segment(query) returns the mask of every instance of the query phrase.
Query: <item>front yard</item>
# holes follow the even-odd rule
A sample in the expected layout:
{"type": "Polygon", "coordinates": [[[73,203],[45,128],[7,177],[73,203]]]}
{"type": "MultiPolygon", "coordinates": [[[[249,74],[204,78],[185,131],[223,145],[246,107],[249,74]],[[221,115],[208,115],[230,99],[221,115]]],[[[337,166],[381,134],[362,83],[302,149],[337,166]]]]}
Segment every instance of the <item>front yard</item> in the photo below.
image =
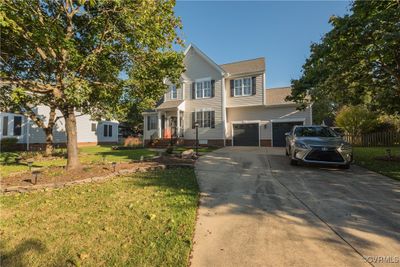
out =
{"type": "MultiPolygon", "coordinates": [[[[81,162],[86,164],[95,163],[99,163],[104,161],[109,162],[128,162],[132,160],[139,160],[141,156],[146,157],[154,156],[158,153],[147,149],[121,150],[112,150],[110,146],[89,146],[87,147],[83,147],[79,149],[79,155],[81,162]]],[[[25,161],[18,164],[15,163],[15,158],[27,152],[2,152],[0,155],[0,161],[1,167],[0,172],[0,176],[6,176],[15,172],[27,171],[29,169],[25,161]]],[[[62,166],[66,166],[65,150],[58,149],[57,152],[59,156],[48,158],[40,157],[40,153],[36,153],[36,158],[33,163],[33,167],[41,167],[62,166]]]]}
{"type": "Polygon", "coordinates": [[[90,184],[70,187],[59,190],[0,196],[0,234],[1,266],[187,266],[195,220],[198,197],[198,189],[193,169],[171,169],[158,172],[139,173],[110,180],[102,184],[90,184]]]}
{"type": "MultiPolygon", "coordinates": [[[[366,168],[371,170],[382,174],[395,179],[400,180],[400,161],[387,161],[376,158],[383,157],[386,155],[388,147],[354,147],[354,159],[355,163],[366,168]]],[[[400,157],[400,147],[390,147],[393,156],[400,157]]]]}

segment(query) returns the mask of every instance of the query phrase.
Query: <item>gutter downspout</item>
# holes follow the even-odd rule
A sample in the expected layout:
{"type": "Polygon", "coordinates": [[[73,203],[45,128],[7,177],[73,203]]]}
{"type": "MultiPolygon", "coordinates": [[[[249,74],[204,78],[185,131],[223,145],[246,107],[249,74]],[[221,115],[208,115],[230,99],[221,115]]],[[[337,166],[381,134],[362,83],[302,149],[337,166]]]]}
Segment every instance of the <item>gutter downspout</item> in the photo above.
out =
{"type": "Polygon", "coordinates": [[[27,151],[29,151],[30,139],[29,127],[30,125],[29,121],[29,117],[26,117],[27,133],[27,138],[26,136],[27,140],[26,139],[27,143],[27,151]]]}

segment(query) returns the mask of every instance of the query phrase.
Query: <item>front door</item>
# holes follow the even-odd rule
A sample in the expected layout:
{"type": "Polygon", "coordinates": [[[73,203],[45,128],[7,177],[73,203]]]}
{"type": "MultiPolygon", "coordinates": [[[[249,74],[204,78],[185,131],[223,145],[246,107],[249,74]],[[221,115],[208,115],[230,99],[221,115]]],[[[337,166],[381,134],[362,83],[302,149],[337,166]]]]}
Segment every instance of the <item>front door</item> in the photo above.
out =
{"type": "Polygon", "coordinates": [[[176,138],[177,136],[177,117],[170,117],[170,122],[171,136],[172,138],[176,138]]]}

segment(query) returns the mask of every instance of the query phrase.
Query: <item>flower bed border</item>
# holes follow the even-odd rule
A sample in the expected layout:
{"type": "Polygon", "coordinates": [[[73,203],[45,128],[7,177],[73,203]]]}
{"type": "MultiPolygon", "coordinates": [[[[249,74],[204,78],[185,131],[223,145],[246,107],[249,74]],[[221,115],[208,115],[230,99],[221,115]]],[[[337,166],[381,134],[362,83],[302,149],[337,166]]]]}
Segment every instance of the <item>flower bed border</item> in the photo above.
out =
{"type": "Polygon", "coordinates": [[[11,186],[0,189],[0,193],[4,194],[13,193],[24,193],[33,191],[42,190],[46,191],[49,189],[57,189],[70,186],[82,184],[93,183],[91,182],[99,183],[104,182],[116,176],[124,175],[139,172],[144,172],[158,170],[162,170],[166,169],[166,165],[160,164],[156,166],[139,167],[135,167],[130,169],[123,169],[107,175],[103,176],[98,176],[72,181],[61,182],[33,185],[11,186]]]}

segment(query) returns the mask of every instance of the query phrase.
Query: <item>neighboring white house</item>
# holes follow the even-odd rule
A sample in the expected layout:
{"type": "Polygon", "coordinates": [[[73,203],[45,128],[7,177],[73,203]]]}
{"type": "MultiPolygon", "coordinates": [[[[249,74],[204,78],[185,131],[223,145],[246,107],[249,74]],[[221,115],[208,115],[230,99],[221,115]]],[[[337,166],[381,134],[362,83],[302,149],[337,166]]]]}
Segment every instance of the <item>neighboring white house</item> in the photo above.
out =
{"type": "MultiPolygon", "coordinates": [[[[30,119],[20,114],[0,112],[0,138],[14,137],[18,139],[18,143],[26,147],[27,151],[31,148],[38,147],[45,143],[45,132],[40,128],[30,119]]],[[[114,121],[95,121],[91,120],[90,116],[76,111],[77,130],[78,144],[95,144],[114,143],[118,142],[118,122],[114,121]]],[[[61,114],[61,112],[57,110],[55,116],[60,117],[57,121],[53,129],[54,141],[55,144],[65,144],[67,139],[65,129],[65,121],[61,114]]],[[[46,126],[47,124],[46,118],[49,114],[49,107],[45,106],[39,106],[34,109],[34,112],[45,120],[46,126]]]]}
{"type": "Polygon", "coordinates": [[[260,58],[219,65],[214,62],[192,43],[186,50],[184,61],[186,69],[177,85],[169,84],[169,89],[165,95],[162,103],[153,110],[143,113],[144,119],[144,138],[146,143],[153,139],[163,139],[180,138],[186,146],[195,144],[195,122],[199,123],[199,143],[218,146],[234,145],[241,146],[284,146],[285,134],[296,124],[312,125],[312,114],[310,105],[303,111],[297,110],[295,103],[283,100],[290,94],[290,87],[266,89],[265,59],[260,58]]]}

